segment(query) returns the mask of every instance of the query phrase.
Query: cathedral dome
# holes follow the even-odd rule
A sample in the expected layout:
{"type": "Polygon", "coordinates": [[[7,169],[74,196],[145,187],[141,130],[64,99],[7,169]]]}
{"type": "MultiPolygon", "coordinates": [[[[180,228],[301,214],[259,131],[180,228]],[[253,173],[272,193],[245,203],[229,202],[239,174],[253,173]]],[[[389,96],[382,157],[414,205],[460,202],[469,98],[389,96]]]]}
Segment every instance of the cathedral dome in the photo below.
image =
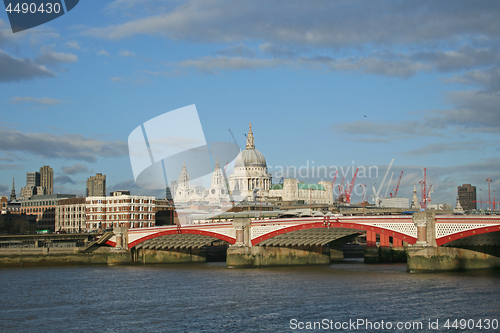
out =
{"type": "Polygon", "coordinates": [[[254,141],[252,129],[250,123],[250,128],[247,137],[247,142],[246,149],[240,152],[235,161],[235,167],[262,167],[267,168],[266,161],[264,157],[261,152],[255,149],[254,141]]]}
{"type": "Polygon", "coordinates": [[[265,158],[264,157],[261,152],[256,149],[248,149],[248,148],[240,152],[235,161],[235,167],[248,167],[252,166],[263,167],[267,167],[265,158]]]}

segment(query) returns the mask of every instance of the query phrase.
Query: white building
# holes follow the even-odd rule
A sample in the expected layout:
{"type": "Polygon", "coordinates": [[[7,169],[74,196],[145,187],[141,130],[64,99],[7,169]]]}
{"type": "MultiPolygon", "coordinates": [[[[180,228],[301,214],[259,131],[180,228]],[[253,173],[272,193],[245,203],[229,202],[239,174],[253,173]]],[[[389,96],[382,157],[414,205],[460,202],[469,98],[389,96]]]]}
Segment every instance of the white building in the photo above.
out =
{"type": "Polygon", "coordinates": [[[76,233],[85,232],[87,227],[86,224],[86,199],[83,197],[79,198],[75,198],[63,199],[57,201],[55,208],[55,231],[64,231],[68,233],[76,233]]]}
{"type": "Polygon", "coordinates": [[[101,196],[86,197],[86,218],[87,230],[94,230],[118,227],[136,228],[141,227],[151,227],[155,225],[155,197],[151,196],[132,196],[129,191],[118,191],[112,192],[110,197],[101,196]]]}
{"type": "Polygon", "coordinates": [[[390,208],[388,207],[395,208],[410,208],[410,203],[409,198],[381,198],[380,201],[380,207],[385,207],[390,208]]]}

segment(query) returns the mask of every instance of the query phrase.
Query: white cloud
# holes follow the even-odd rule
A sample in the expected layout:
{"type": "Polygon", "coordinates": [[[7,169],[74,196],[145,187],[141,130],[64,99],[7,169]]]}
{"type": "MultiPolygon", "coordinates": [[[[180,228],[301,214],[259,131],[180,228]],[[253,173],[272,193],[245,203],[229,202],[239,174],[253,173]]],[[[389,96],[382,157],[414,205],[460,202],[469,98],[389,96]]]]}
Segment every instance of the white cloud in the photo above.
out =
{"type": "Polygon", "coordinates": [[[128,50],[121,50],[120,52],[119,50],[119,55],[123,57],[136,57],[135,53],[128,50]]]}
{"type": "Polygon", "coordinates": [[[33,104],[37,106],[50,106],[65,103],[65,101],[47,97],[37,98],[27,96],[23,97],[17,96],[13,96],[10,100],[11,103],[16,104],[28,103],[33,104]]]}
{"type": "Polygon", "coordinates": [[[72,48],[80,50],[80,46],[78,42],[74,41],[70,41],[72,42],[67,42],[65,45],[70,48],[72,48]]]}
{"type": "Polygon", "coordinates": [[[60,63],[71,63],[76,62],[78,58],[76,55],[69,53],[56,52],[50,49],[46,48],[42,48],[41,53],[41,55],[37,58],[37,62],[44,65],[56,65],[60,63]]]}
{"type": "Polygon", "coordinates": [[[99,51],[96,53],[99,55],[107,56],[110,56],[110,54],[105,50],[103,49],[99,51]]]}

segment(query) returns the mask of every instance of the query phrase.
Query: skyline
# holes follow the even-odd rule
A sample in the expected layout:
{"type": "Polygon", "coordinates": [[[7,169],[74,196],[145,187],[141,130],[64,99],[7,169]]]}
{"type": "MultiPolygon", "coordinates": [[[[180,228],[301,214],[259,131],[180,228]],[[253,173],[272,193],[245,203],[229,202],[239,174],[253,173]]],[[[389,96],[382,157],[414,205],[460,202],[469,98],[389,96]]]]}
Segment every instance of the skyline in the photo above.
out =
{"type": "MultiPolygon", "coordinates": [[[[380,179],[393,158],[394,180],[404,171],[399,195],[411,198],[413,187],[423,177],[420,168],[427,168],[428,185],[433,184],[433,203],[455,203],[459,184],[471,184],[487,192],[486,178],[490,177],[492,193],[500,184],[499,132],[500,122],[499,12],[500,5],[493,2],[402,2],[384,1],[373,3],[349,1],[303,3],[296,1],[277,2],[177,1],[166,4],[160,1],[117,0],[105,2],[82,2],[69,13],[39,27],[14,34],[10,29],[6,12],[0,15],[0,138],[0,194],[9,197],[14,175],[18,197],[27,173],[49,164],[54,170],[54,192],[84,195],[86,179],[98,172],[107,175],[108,191],[129,190],[134,194],[152,194],[134,185],[126,138],[135,127],[159,115],[192,104],[196,105],[207,142],[220,141],[233,142],[228,128],[234,132],[239,145],[243,149],[249,122],[253,124],[256,148],[264,155],[271,173],[280,167],[329,167],[378,166],[380,179]]],[[[369,190],[377,180],[373,177],[355,183],[365,183],[369,190]]],[[[321,178],[307,177],[306,182],[317,182],[321,178]]],[[[353,196],[353,202],[361,201],[361,196],[353,196]]]]}

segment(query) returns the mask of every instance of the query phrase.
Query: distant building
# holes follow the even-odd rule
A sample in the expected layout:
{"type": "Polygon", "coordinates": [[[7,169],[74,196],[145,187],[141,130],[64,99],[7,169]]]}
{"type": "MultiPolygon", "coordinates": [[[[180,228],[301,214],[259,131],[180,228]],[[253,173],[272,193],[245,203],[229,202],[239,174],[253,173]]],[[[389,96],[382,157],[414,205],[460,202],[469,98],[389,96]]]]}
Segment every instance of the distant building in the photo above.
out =
{"type": "Polygon", "coordinates": [[[35,187],[40,186],[40,172],[27,172],[27,179],[26,186],[30,186],[35,187]]]}
{"type": "Polygon", "coordinates": [[[27,172],[26,181],[26,186],[21,188],[21,195],[20,193],[21,198],[28,199],[32,197],[34,195],[43,195],[45,191],[41,189],[40,180],[40,173],[38,172],[27,172]],[[38,189],[40,189],[40,193],[38,193],[38,189]]]}
{"type": "Polygon", "coordinates": [[[82,197],[75,198],[63,199],[59,200],[56,204],[55,211],[55,231],[64,231],[68,233],[78,233],[86,231],[86,198],[82,197]]]}
{"type": "Polygon", "coordinates": [[[57,202],[62,199],[73,198],[77,196],[73,194],[51,194],[49,195],[35,195],[28,199],[21,200],[21,214],[32,215],[36,215],[36,226],[37,230],[46,230],[55,231],[55,210],[57,202]]]}
{"type": "MultiPolygon", "coordinates": [[[[53,194],[53,184],[54,180],[53,173],[53,169],[49,166],[44,166],[40,168],[40,186],[44,187],[45,189],[45,195],[49,195],[53,194]]],[[[36,194],[39,195],[39,193],[36,194]]]]}
{"type": "Polygon", "coordinates": [[[450,204],[444,203],[435,203],[437,204],[432,204],[427,206],[428,209],[433,210],[439,210],[452,211],[453,209],[453,208],[450,204]]]}
{"type": "Polygon", "coordinates": [[[108,197],[102,196],[86,197],[86,227],[87,231],[92,230],[106,229],[116,227],[138,228],[139,227],[151,227],[155,226],[155,197],[151,196],[132,196],[129,191],[115,191],[108,197]]]}
{"type": "Polygon", "coordinates": [[[332,183],[328,181],[322,181],[316,184],[311,184],[300,182],[296,179],[284,179],[283,184],[274,184],[269,191],[269,200],[292,201],[302,201],[308,204],[333,204],[333,192],[332,183]]]}
{"type": "Polygon", "coordinates": [[[2,196],[0,199],[0,202],[1,214],[6,214],[7,212],[8,198],[6,196],[2,196]]]}
{"type": "Polygon", "coordinates": [[[410,208],[410,203],[409,198],[402,198],[395,197],[391,198],[381,198],[380,201],[380,207],[385,207],[404,208],[410,208]]]}
{"type": "Polygon", "coordinates": [[[26,186],[21,188],[21,192],[20,197],[23,199],[28,199],[32,197],[34,195],[36,195],[36,188],[33,186],[26,186]]]}
{"type": "Polygon", "coordinates": [[[471,185],[472,184],[464,184],[460,186],[458,186],[458,195],[461,206],[462,207],[464,211],[475,209],[477,209],[476,196],[476,187],[471,185]]]}
{"type": "Polygon", "coordinates": [[[87,184],[86,195],[87,197],[92,196],[106,196],[106,175],[102,175],[101,173],[96,173],[96,175],[92,176],[87,179],[87,184]]]}

